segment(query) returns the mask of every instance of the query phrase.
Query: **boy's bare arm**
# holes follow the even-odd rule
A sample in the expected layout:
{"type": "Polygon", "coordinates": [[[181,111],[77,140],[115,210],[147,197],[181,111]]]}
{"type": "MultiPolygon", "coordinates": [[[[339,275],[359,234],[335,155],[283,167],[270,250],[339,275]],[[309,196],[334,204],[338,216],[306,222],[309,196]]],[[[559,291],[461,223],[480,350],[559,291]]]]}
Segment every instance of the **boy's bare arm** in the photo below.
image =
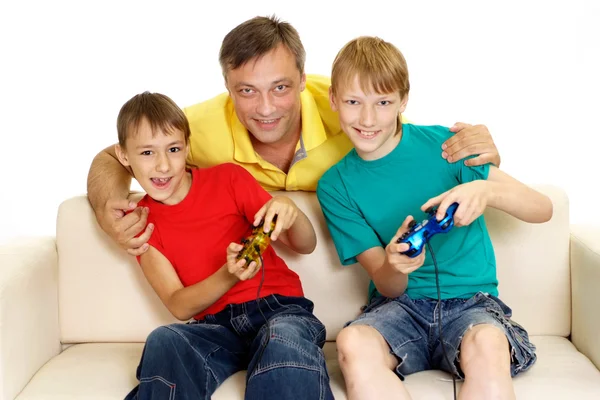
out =
{"type": "Polygon", "coordinates": [[[542,223],[547,221],[552,217],[553,211],[553,205],[551,200],[543,194],[526,185],[495,167],[491,165],[489,173],[488,180],[491,189],[488,202],[488,206],[501,210],[523,221],[533,223],[542,223]]]}
{"type": "Polygon", "coordinates": [[[403,294],[408,284],[408,275],[422,266],[425,260],[425,249],[418,256],[411,258],[401,253],[408,250],[409,246],[405,243],[397,243],[396,241],[401,235],[409,230],[409,223],[413,220],[412,216],[407,216],[401,226],[385,248],[377,246],[369,249],[356,256],[357,260],[367,272],[373,281],[378,291],[384,296],[394,298],[403,294]]]}
{"type": "MultiPolygon", "coordinates": [[[[244,261],[232,264],[232,271],[229,270],[228,264],[224,265],[209,277],[191,286],[184,287],[169,260],[154,247],[150,246],[149,250],[140,256],[140,264],[147,279],[163,303],[176,318],[182,321],[186,321],[204,310],[214,303],[228,291],[241,279],[251,279],[261,267],[252,264],[247,268],[243,268],[244,261]],[[234,264],[237,269],[233,270],[234,264]]],[[[230,253],[234,258],[241,246],[233,243],[228,250],[228,258],[230,253]]]]}
{"type": "Polygon", "coordinates": [[[149,248],[146,243],[150,237],[153,228],[151,224],[147,226],[147,209],[136,209],[136,203],[128,200],[131,182],[131,171],[118,161],[113,145],[100,152],[94,159],[89,170],[87,184],[88,198],[100,226],[105,232],[123,248],[133,255],[140,255],[149,248]],[[135,237],[146,228],[142,235],[135,237]],[[130,213],[125,215],[126,211],[135,210],[130,213]]]}
{"type": "Polygon", "coordinates": [[[365,251],[357,256],[357,260],[367,272],[373,281],[377,289],[382,295],[390,298],[394,298],[403,294],[406,289],[408,282],[408,276],[391,267],[387,261],[386,252],[382,247],[374,247],[365,251]]]}
{"type": "Polygon", "coordinates": [[[298,208],[298,215],[295,221],[289,229],[281,234],[279,238],[284,244],[300,254],[309,254],[313,252],[316,246],[316,234],[313,225],[305,214],[298,208]]]}

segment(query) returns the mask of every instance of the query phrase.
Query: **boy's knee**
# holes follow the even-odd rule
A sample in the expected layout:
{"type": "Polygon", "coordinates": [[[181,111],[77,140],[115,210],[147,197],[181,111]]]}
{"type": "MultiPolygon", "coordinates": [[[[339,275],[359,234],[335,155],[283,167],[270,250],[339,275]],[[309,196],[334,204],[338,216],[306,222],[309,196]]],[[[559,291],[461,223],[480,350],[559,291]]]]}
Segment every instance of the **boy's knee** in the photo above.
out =
{"type": "Polygon", "coordinates": [[[384,361],[393,356],[390,352],[389,346],[381,334],[375,329],[369,326],[363,325],[352,325],[343,329],[338,335],[336,339],[336,344],[338,351],[338,357],[340,364],[346,364],[358,361],[372,360],[375,361],[384,361]]]}
{"type": "Polygon", "coordinates": [[[509,345],[505,333],[499,328],[493,325],[487,324],[481,324],[473,327],[466,332],[462,340],[460,348],[460,362],[463,369],[468,368],[468,364],[478,360],[477,364],[477,368],[481,368],[486,365],[501,367],[510,367],[510,361],[509,345]]]}
{"type": "Polygon", "coordinates": [[[159,350],[174,346],[182,339],[180,335],[172,329],[167,326],[160,326],[152,331],[147,338],[146,343],[146,348],[151,349],[155,349],[159,350]]]}

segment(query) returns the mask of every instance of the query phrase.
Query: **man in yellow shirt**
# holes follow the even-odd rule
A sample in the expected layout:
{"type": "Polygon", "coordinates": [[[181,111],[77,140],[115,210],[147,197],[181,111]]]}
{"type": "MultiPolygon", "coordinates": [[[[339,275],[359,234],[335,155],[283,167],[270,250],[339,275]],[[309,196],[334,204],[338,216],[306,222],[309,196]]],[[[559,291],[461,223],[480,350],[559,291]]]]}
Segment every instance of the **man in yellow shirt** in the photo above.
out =
{"type": "MultiPolygon", "coordinates": [[[[329,78],[304,75],[305,51],[296,30],[289,24],[273,18],[256,17],[239,25],[227,34],[223,41],[219,58],[228,92],[207,101],[184,109],[191,128],[189,163],[203,168],[227,162],[237,163],[249,171],[266,190],[299,190],[314,191],[321,175],[349,151],[352,145],[340,128],[337,115],[329,107],[328,91],[330,86],[329,78]]],[[[148,249],[147,241],[152,233],[153,225],[147,223],[147,209],[139,209],[128,197],[132,173],[121,165],[115,155],[114,146],[110,146],[95,157],[88,174],[88,197],[102,229],[132,255],[140,255],[148,249]]],[[[500,157],[487,128],[482,125],[473,126],[458,123],[452,129],[456,134],[446,142],[439,154],[451,163],[472,155],[479,155],[464,162],[470,165],[478,165],[490,162],[499,165],[500,157]]]]}

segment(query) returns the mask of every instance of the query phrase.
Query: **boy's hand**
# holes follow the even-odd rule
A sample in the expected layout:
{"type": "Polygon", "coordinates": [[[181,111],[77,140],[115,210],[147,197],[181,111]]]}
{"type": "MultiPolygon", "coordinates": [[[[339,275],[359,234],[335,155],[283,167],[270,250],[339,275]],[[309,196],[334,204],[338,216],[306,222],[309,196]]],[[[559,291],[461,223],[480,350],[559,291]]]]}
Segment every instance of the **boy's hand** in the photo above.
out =
{"type": "Polygon", "coordinates": [[[458,122],[449,129],[450,131],[456,133],[442,144],[442,157],[450,162],[455,162],[470,156],[476,155],[478,156],[465,161],[464,162],[466,166],[476,166],[491,163],[499,167],[501,159],[498,150],[488,129],[485,125],[473,125],[458,122]]]}
{"type": "Polygon", "coordinates": [[[284,231],[288,230],[294,223],[298,215],[298,208],[292,200],[285,196],[276,196],[270,200],[255,214],[254,221],[254,226],[257,226],[264,218],[264,232],[267,233],[269,231],[271,222],[276,214],[277,216],[276,226],[270,237],[272,241],[276,241],[279,235],[284,231]]]}
{"type": "Polygon", "coordinates": [[[99,222],[103,230],[124,249],[130,254],[134,256],[138,256],[146,252],[149,247],[147,242],[150,238],[154,227],[152,223],[147,225],[148,207],[137,207],[136,203],[126,199],[119,199],[117,200],[108,200],[100,217],[99,222]],[[142,235],[137,235],[143,231],[142,235]]]}
{"type": "Polygon", "coordinates": [[[430,207],[439,205],[436,215],[438,221],[444,218],[447,208],[455,202],[460,204],[454,215],[454,222],[456,227],[465,226],[470,224],[477,218],[482,215],[487,205],[489,197],[488,182],[483,180],[477,180],[459,185],[448,191],[428,200],[421,208],[424,211],[430,207]]]}
{"type": "Polygon", "coordinates": [[[231,242],[227,249],[227,268],[229,273],[234,276],[241,281],[247,280],[253,278],[260,269],[261,268],[260,263],[253,261],[246,267],[246,260],[242,258],[241,260],[237,260],[237,256],[243,247],[241,244],[231,242]]]}
{"type": "Polygon", "coordinates": [[[399,272],[406,275],[410,274],[422,266],[425,260],[425,248],[420,255],[414,258],[412,258],[400,253],[409,250],[409,245],[405,243],[396,243],[396,242],[400,236],[409,230],[408,225],[413,219],[413,216],[408,216],[385,249],[386,253],[386,260],[389,265],[399,272]]]}

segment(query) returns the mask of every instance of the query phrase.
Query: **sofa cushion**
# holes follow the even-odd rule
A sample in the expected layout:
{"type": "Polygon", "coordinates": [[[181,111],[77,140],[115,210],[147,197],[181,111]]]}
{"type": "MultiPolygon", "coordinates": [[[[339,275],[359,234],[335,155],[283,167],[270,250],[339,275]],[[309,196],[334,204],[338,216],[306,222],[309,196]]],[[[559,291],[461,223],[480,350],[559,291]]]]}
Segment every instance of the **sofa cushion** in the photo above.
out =
{"type": "MultiPolygon", "coordinates": [[[[59,257],[59,311],[62,343],[98,342],[144,342],[149,332],[157,326],[175,321],[146,281],[135,259],[119,248],[99,228],[86,197],[76,197],[61,203],[57,224],[57,245],[59,257]]],[[[563,190],[551,186],[537,187],[552,198],[554,205],[554,217],[546,224],[526,224],[496,210],[488,209],[485,215],[497,258],[500,296],[514,311],[514,318],[533,334],[568,336],[570,331],[569,230],[568,201],[563,190]]],[[[333,340],[345,322],[357,316],[366,299],[369,276],[357,265],[341,267],[315,194],[304,192],[286,192],[309,217],[314,224],[318,240],[317,248],[312,254],[303,256],[295,254],[276,243],[277,251],[300,276],[307,297],[315,302],[315,314],[326,324],[328,340],[333,340]]]]}
{"type": "MultiPolygon", "coordinates": [[[[97,343],[73,345],[40,369],[16,400],[78,400],[83,398],[122,399],[136,385],[135,372],[143,348],[143,344],[116,344],[97,343]]],[[[517,398],[528,399],[536,398],[545,399],[561,399],[596,400],[600,391],[600,371],[566,339],[561,337],[538,336],[531,338],[538,348],[538,360],[530,370],[515,378],[514,382],[517,398]]],[[[407,376],[406,386],[414,399],[451,399],[452,383],[449,375],[438,371],[427,371],[407,376]]],[[[343,378],[339,367],[334,343],[328,342],[324,350],[330,375],[333,392],[336,399],[346,399],[343,378]]],[[[243,399],[245,372],[240,372],[229,378],[211,397],[215,400],[243,399]]]]}

